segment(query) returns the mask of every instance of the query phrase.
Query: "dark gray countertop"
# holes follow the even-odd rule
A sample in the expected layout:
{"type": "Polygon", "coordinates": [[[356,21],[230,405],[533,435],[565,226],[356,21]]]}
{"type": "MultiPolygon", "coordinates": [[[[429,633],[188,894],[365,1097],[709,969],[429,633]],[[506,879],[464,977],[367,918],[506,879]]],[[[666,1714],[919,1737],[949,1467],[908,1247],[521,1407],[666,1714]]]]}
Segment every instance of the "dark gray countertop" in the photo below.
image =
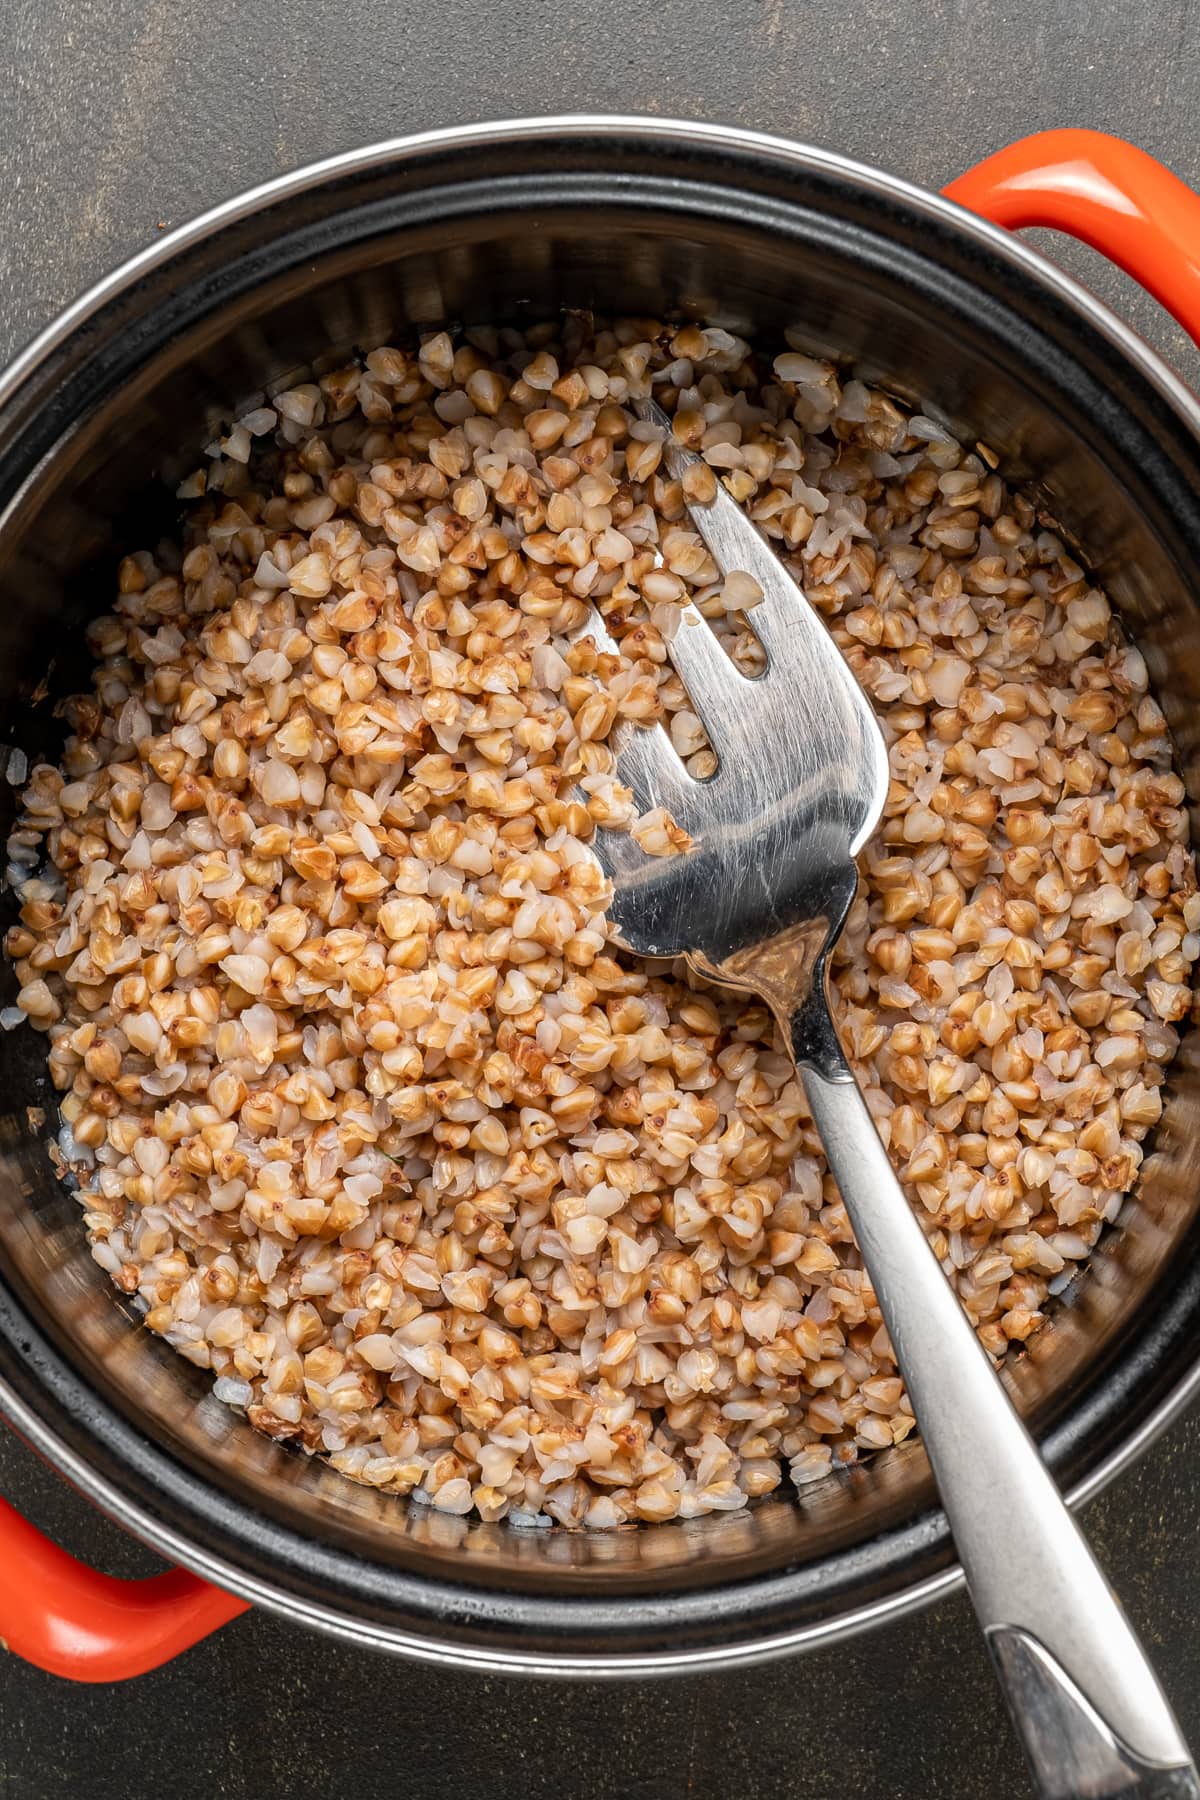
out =
{"type": "MultiPolygon", "coordinates": [[[[1187,0],[858,0],[747,0],[732,10],[694,0],[466,0],[446,9],[394,1],[210,0],[198,7],[167,0],[8,0],[0,70],[0,361],[89,283],[168,226],[273,173],[376,138],[472,119],[584,109],[696,116],[794,135],[935,186],[1010,139],[1051,125],[1090,125],[1124,134],[1200,183],[1200,12],[1187,0]]],[[[751,1672],[688,1681],[593,1688],[454,1675],[379,1659],[252,1614],[165,1670],[120,1688],[75,1689],[13,1662],[0,1664],[0,1792],[20,1800],[86,1792],[92,1800],[197,1800],[403,1793],[425,1800],[776,1800],[929,1795],[934,1800],[1006,1800],[1028,1789],[965,1601],[961,1598],[831,1652],[751,1672]]],[[[1200,1413],[1192,1413],[1087,1512],[1088,1530],[1158,1665],[1185,1729],[1200,1744],[1200,1558],[1200,1413]]],[[[0,1490],[70,1548],[119,1573],[147,1572],[154,1564],[6,1435],[0,1435],[0,1490]]],[[[1089,251],[1054,248],[1195,381],[1195,352],[1168,318],[1089,251]]]]}

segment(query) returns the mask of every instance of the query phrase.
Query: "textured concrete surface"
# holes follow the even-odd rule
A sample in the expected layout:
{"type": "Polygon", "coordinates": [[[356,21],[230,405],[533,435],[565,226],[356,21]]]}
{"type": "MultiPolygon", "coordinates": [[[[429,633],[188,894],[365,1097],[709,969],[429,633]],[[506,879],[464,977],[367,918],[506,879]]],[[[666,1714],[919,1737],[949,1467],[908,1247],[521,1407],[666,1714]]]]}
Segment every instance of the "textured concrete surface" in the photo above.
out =
{"type": "MultiPolygon", "coordinates": [[[[380,0],[323,6],[284,0],[209,0],[201,7],[149,0],[7,0],[0,41],[0,358],[4,358],[86,285],[170,225],[278,171],[369,140],[469,119],[578,110],[691,115],[795,135],[935,185],[1014,137],[1054,125],[1092,125],[1125,134],[1200,183],[1200,11],[1186,0],[919,0],[748,0],[732,11],[700,0],[464,0],[449,9],[380,0]]],[[[252,1615],[164,1671],[121,1689],[74,1690],[15,1663],[0,1666],[0,1792],[20,1800],[86,1792],[95,1800],[309,1797],[342,1790],[434,1800],[786,1800],[853,1793],[873,1799],[1004,1800],[1029,1791],[963,1599],[844,1648],[786,1666],[692,1682],[592,1689],[453,1676],[379,1660],[252,1615]]],[[[1200,1743],[1199,1417],[1182,1422],[1086,1515],[1094,1541],[1157,1661],[1186,1729],[1200,1743]]],[[[115,1570],[140,1573],[153,1566],[9,1438],[0,1440],[0,1489],[70,1547],[115,1570]]],[[[1053,250],[1195,379],[1200,365],[1179,330],[1125,278],[1076,246],[1053,250]]]]}

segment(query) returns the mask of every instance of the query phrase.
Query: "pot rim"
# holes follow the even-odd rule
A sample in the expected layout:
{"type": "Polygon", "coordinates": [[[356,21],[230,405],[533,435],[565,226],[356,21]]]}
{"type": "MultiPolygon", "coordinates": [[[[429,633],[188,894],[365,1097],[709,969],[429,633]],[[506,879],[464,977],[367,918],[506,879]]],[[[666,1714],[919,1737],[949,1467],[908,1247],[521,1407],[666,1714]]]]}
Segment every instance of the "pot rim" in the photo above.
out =
{"type": "MultiPolygon", "coordinates": [[[[8,403],[43,364],[85,323],[147,275],[236,222],[322,185],[434,153],[488,145],[568,139],[635,137],[646,144],[694,144],[751,154],[787,167],[847,179],[951,230],[1019,270],[1109,342],[1163,398],[1194,438],[1200,441],[1200,400],[1138,333],[1089,290],[1029,245],[937,193],[852,158],[778,136],[732,126],[631,114],[572,113],[476,123],[399,136],[325,158],[245,190],[162,236],[83,292],[26,345],[0,373],[0,407],[8,403]]],[[[22,1436],[87,1498],[151,1549],[253,1603],[333,1635],[432,1663],[486,1671],[595,1678],[699,1671],[746,1665],[837,1641],[915,1611],[964,1585],[963,1569],[955,1564],[885,1597],[824,1620],[726,1645],[680,1651],[601,1654],[508,1649],[440,1642],[340,1612],[264,1582],[186,1538],[127,1495],[57,1434],[7,1381],[0,1377],[0,1408],[22,1436]]],[[[1200,1390],[1200,1360],[1156,1404],[1137,1428],[1065,1494],[1069,1505],[1078,1509],[1133,1463],[1200,1390]]]]}

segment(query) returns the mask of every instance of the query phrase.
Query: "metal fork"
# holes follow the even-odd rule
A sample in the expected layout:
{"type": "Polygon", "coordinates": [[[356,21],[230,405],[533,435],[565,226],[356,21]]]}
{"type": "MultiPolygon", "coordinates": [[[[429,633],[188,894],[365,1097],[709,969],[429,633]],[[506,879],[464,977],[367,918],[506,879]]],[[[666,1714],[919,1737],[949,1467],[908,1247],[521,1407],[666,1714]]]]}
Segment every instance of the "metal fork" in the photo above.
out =
{"type": "MultiPolygon", "coordinates": [[[[720,762],[711,780],[693,781],[661,727],[626,727],[618,740],[618,768],[641,810],[664,805],[692,837],[692,849],[668,858],[648,858],[626,833],[598,832],[596,850],[613,885],[612,915],[625,945],[644,956],[682,956],[702,978],[756,995],[770,1007],[794,1060],[875,1291],[932,1465],[982,1628],[1040,1791],[1052,1800],[1092,1796],[1199,1796],[1196,1771],[1155,1674],[946,1279],[893,1171],[836,1033],[828,998],[828,961],[856,892],[855,856],[880,819],[889,779],[886,746],[869,704],[824,626],[765,539],[719,482],[713,501],[689,504],[690,515],[722,573],[747,571],[763,591],[749,618],[770,665],[760,680],[743,677],[695,607],[684,607],[668,649],[720,762]]],[[[664,430],[666,467],[677,478],[697,459],[674,438],[668,416],[653,401],[637,401],[637,412],[664,430]]]]}

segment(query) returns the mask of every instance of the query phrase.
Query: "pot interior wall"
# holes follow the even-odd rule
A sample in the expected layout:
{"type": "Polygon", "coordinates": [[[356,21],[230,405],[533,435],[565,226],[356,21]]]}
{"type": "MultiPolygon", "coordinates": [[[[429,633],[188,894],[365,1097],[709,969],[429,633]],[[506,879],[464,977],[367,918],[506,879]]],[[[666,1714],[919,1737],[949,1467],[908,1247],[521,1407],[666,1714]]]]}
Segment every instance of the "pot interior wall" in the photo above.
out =
{"type": "MultiPolygon", "coordinates": [[[[701,316],[778,346],[785,327],[992,446],[1038,484],[1130,621],[1171,718],[1195,795],[1200,638],[1190,580],[1197,546],[1195,445],[1166,400],[1070,309],[936,217],[828,172],[655,157],[527,159],[521,170],[483,172],[469,156],[448,172],[380,168],[223,227],[114,299],[0,406],[0,737],[37,759],[61,741],[52,699],[85,682],[82,621],[109,605],[118,554],[153,542],[179,515],[172,488],[214,430],[273,384],[442,322],[535,322],[566,306],[651,316],[701,316]]],[[[444,1636],[479,1636],[488,1594],[591,1598],[591,1624],[608,1643],[625,1642],[621,1597],[677,1603],[676,1612],[640,1613],[638,1644],[707,1633],[705,1589],[723,1581],[765,1614],[803,1623],[887,1594],[952,1557],[919,1445],[743,1516],[608,1535],[526,1532],[450,1519],[355,1486],[320,1464],[271,1444],[207,1394],[208,1380],[139,1327],[87,1253],[77,1206],[56,1178],[32,1106],[55,1118],[40,1039],[25,1027],[0,1037],[0,1320],[3,1379],[144,1508],[227,1559],[297,1588],[333,1585],[362,1617],[427,1606],[444,1636]]],[[[1173,1071],[1170,1104],[1138,1196],[1092,1268],[1011,1374],[1021,1402],[1065,1477],[1083,1478],[1180,1373],[1182,1322],[1191,1317],[1199,1072],[1189,1045],[1173,1071]]],[[[544,1610],[526,1629],[553,1637],[544,1610]]]]}

